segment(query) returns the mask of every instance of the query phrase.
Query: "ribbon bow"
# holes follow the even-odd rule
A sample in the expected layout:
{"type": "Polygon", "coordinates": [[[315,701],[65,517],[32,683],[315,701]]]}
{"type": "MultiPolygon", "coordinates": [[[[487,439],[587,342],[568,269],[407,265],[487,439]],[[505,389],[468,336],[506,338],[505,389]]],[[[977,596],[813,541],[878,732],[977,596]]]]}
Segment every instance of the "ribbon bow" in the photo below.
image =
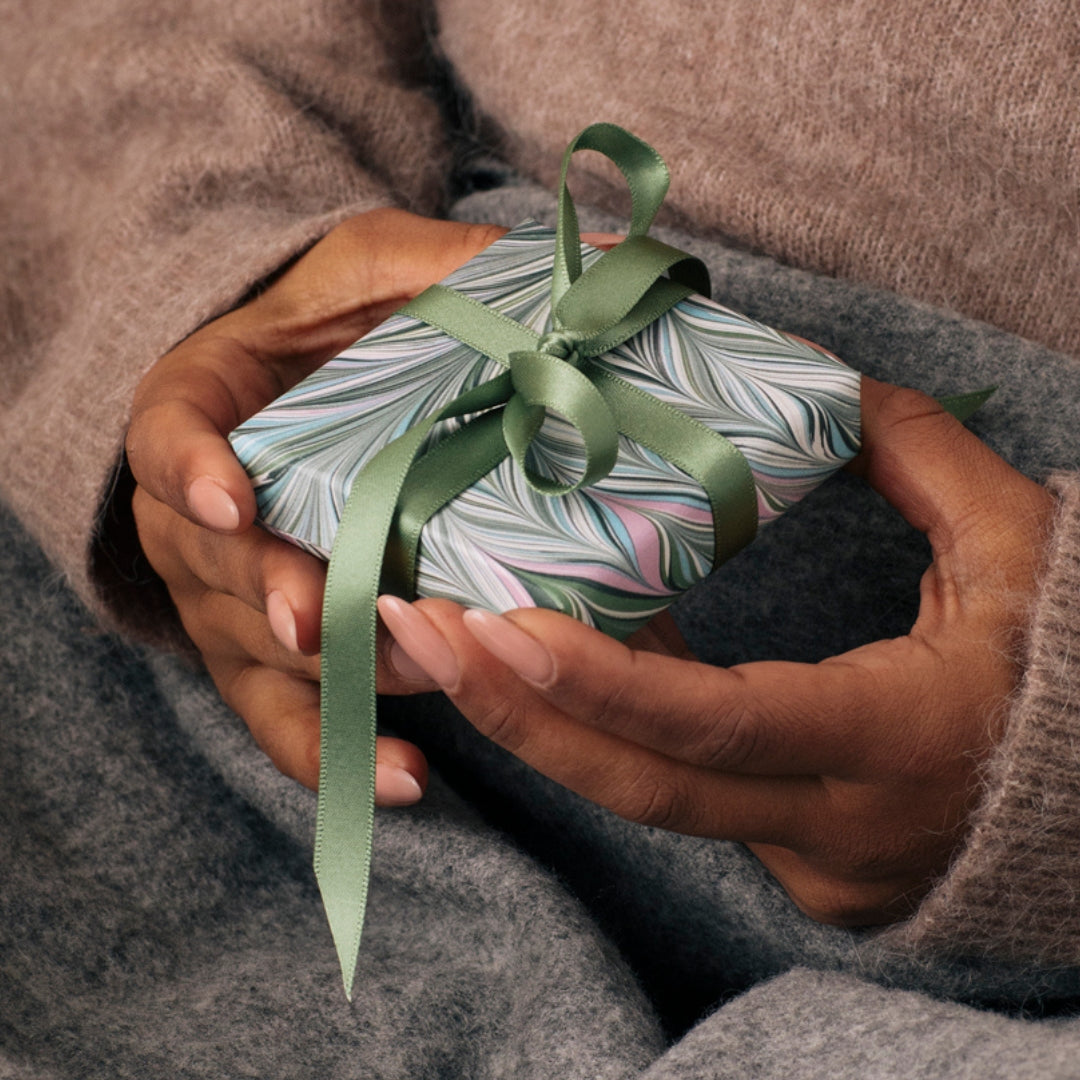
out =
{"type": "Polygon", "coordinates": [[[508,370],[467,392],[381,449],[354,480],[338,529],[327,574],[322,641],[321,753],[315,870],[340,961],[347,996],[351,996],[367,894],[374,812],[376,600],[381,586],[411,599],[420,533],[429,517],[510,455],[534,489],[553,498],[600,481],[615,465],[620,432],[694,476],[710,498],[714,522],[714,565],[728,558],[753,538],[757,527],[756,494],[750,470],[741,453],[724,437],[590,361],[641,331],[691,293],[709,293],[708,275],[701,261],[645,235],[669,187],[668,169],[655,150],[618,126],[596,123],[572,140],[563,157],[552,284],[552,328],[541,336],[474,299],[435,284],[402,309],[502,364],[508,370]],[[630,236],[583,272],[577,214],[565,180],[571,157],[579,149],[597,150],[612,159],[626,177],[633,198],[630,236]],[[585,467],[573,482],[559,482],[537,473],[528,462],[529,449],[550,409],[576,428],[585,451],[585,467]],[[442,420],[477,415],[419,457],[430,430],[442,420]]]}

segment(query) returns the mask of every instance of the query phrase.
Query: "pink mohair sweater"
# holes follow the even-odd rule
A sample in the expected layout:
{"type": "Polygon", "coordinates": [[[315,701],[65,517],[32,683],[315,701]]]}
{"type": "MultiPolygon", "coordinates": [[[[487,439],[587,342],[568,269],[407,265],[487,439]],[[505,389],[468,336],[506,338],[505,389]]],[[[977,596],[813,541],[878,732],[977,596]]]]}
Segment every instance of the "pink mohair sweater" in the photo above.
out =
{"type": "MultiPolygon", "coordinates": [[[[431,214],[439,211],[450,156],[438,108],[425,82],[425,24],[412,6],[348,0],[235,0],[229,5],[95,0],[79,5],[43,0],[11,11],[2,49],[4,80],[0,301],[0,486],[9,501],[87,602],[115,625],[152,633],[154,613],[113,589],[114,578],[91,558],[92,539],[118,454],[134,387],[154,360],[348,216],[390,202],[431,214]]],[[[682,2],[583,5],[569,0],[440,0],[437,43],[472,99],[483,130],[517,169],[550,182],[568,135],[600,117],[624,124],[678,163],[669,219],[702,234],[724,237],[797,266],[866,282],[942,305],[1080,357],[1080,27],[1071,0],[1040,0],[1018,7],[935,0],[888,6],[861,0],[735,0],[711,7],[682,2]]],[[[1080,629],[1080,480],[1064,475],[1055,482],[1062,508],[1031,633],[1029,665],[966,849],[900,935],[910,944],[1080,964],[1080,912],[1071,888],[1080,855],[1080,782],[1075,755],[1080,709],[1071,693],[1080,629]]],[[[606,204],[615,189],[602,172],[584,183],[587,196],[606,204]]]]}

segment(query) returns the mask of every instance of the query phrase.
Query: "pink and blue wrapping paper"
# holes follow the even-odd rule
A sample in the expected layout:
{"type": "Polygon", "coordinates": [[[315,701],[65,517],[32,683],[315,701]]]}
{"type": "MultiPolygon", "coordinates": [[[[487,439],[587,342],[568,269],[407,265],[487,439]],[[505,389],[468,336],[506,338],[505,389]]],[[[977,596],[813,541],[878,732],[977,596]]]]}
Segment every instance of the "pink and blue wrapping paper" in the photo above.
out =
{"type": "MultiPolygon", "coordinates": [[[[708,574],[713,562],[714,535],[710,502],[696,480],[650,451],[621,435],[618,460],[610,475],[590,487],[554,498],[535,491],[509,457],[432,516],[420,537],[415,592],[499,612],[530,605],[554,608],[623,638],[708,574]]],[[[625,343],[593,361],[730,439],[749,463],[756,489],[759,527],[774,520],[857,453],[860,440],[859,375],[826,352],[740,315],[704,297],[690,296],[625,343]]],[[[252,478],[261,522],[267,529],[327,559],[353,479],[380,448],[469,389],[501,374],[503,367],[414,317],[398,313],[232,432],[232,446],[252,478]]],[[[550,329],[550,290],[555,231],[530,222],[513,230],[442,282],[540,333],[550,329]]],[[[531,452],[533,469],[567,482],[582,474],[585,459],[575,430],[551,414],[531,452]]],[[[468,418],[439,423],[428,441],[433,445],[467,422],[468,418]]],[[[602,253],[583,244],[583,264],[591,265],[602,253]]]]}

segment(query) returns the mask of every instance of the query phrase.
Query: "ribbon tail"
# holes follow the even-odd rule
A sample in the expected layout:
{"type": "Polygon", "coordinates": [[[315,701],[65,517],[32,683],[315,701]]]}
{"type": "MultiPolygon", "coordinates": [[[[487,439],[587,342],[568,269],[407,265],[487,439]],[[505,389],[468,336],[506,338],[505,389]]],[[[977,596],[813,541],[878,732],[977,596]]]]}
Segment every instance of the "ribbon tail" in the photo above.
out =
{"type": "Polygon", "coordinates": [[[410,469],[426,438],[438,422],[501,404],[511,388],[508,374],[471,389],[382,448],[355,477],[339,522],[327,571],[322,628],[320,767],[314,867],[339,961],[346,995],[351,1002],[369,883],[374,817],[376,722],[376,660],[377,604],[387,544],[410,469]]]}
{"type": "Polygon", "coordinates": [[[976,391],[939,397],[938,402],[945,410],[962,422],[971,417],[996,391],[997,386],[991,386],[976,391]]]}
{"type": "Polygon", "coordinates": [[[384,448],[356,478],[341,517],[327,574],[322,634],[321,754],[314,867],[340,964],[346,996],[351,1000],[368,889],[374,817],[377,602],[383,554],[404,479],[420,446],[437,418],[430,418],[384,448]]]}

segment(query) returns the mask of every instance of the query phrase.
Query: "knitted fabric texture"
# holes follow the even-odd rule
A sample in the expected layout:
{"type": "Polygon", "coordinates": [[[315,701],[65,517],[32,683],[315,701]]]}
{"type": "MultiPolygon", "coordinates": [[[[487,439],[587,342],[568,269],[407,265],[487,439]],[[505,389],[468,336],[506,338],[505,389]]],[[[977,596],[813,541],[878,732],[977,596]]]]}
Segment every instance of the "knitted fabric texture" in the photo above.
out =
{"type": "MultiPolygon", "coordinates": [[[[123,553],[94,551],[92,538],[114,470],[135,385],[158,355],[246,295],[345,217],[391,201],[432,213],[443,199],[450,151],[422,63],[424,22],[419,6],[370,3],[185,5],[96,0],[78,6],[50,0],[10,10],[0,48],[6,95],[0,130],[7,155],[0,181],[0,492],[95,612],[142,634],[162,629],[123,553]]],[[[699,234],[723,236],[795,264],[931,300],[1074,355],[1080,354],[1080,246],[1077,242],[1080,110],[1059,105],[1080,97],[1080,32],[1070,0],[1039,0],[1022,8],[927,0],[886,8],[860,0],[650,7],[640,0],[616,6],[440,0],[440,46],[476,105],[482,138],[493,133],[516,168],[549,179],[568,135],[596,118],[620,122],[654,144],[676,168],[671,213],[699,234]]],[[[1076,797],[1071,758],[1078,713],[1069,693],[1077,599],[1075,480],[1060,481],[1064,504],[1031,649],[1031,673],[1020,691],[970,846],[910,929],[913,942],[1080,962],[1080,918],[1067,883],[1075,877],[1076,797]],[[1042,906],[1017,918],[1018,897],[1042,906]]],[[[981,431],[1016,466],[1041,476],[1051,467],[1075,469],[1076,368],[1060,353],[854,285],[816,280],[716,246],[717,280],[732,306],[821,343],[870,373],[902,381],[922,362],[919,385],[933,393],[1001,381],[1003,406],[981,431]]],[[[845,644],[842,614],[864,580],[855,566],[831,593],[801,590],[821,610],[784,628],[790,658],[816,658],[823,643],[845,644]]],[[[712,662],[735,662],[771,609],[767,598],[757,606],[729,607],[731,641],[716,642],[714,610],[687,603],[683,623],[712,662]]],[[[820,547],[791,545],[788,576],[822,564],[820,547]]],[[[866,541],[835,553],[837,571],[874,544],[866,541]]],[[[766,545],[729,574],[730,588],[770,550],[766,545]]],[[[610,197],[600,175],[583,182],[585,196],[610,197]]],[[[898,607],[860,625],[886,633],[898,607]]]]}
{"type": "Polygon", "coordinates": [[[1051,484],[1062,503],[1029,642],[1026,676],[1006,734],[987,780],[989,795],[965,847],[944,883],[934,892],[901,936],[907,943],[925,949],[968,954],[1024,955],[1050,966],[1080,962],[1076,938],[1076,855],[1080,848],[1080,750],[1076,738],[1075,658],[1080,652],[1080,484],[1074,476],[1057,475],[1051,484]]]}
{"type": "MultiPolygon", "coordinates": [[[[75,7],[53,0],[10,12],[0,58],[11,98],[0,119],[5,158],[0,266],[5,361],[0,398],[13,417],[0,428],[0,485],[82,595],[101,607],[101,591],[120,590],[109,611],[131,603],[124,566],[105,566],[91,587],[87,545],[134,387],[143,371],[167,349],[351,213],[393,201],[431,213],[444,189],[448,151],[424,68],[426,17],[419,4],[269,4],[238,0],[226,8],[100,0],[75,7]]],[[[922,0],[885,10],[864,0],[742,0],[703,9],[633,0],[617,6],[511,0],[495,9],[479,0],[441,0],[439,44],[477,105],[483,133],[498,128],[502,148],[518,168],[551,180],[569,134],[598,118],[621,123],[655,145],[677,169],[669,206],[695,232],[728,237],[797,265],[879,285],[950,307],[1071,353],[1080,353],[1080,202],[1080,110],[1059,105],[1080,95],[1080,28],[1069,0],[1038,0],[1019,9],[954,0],[922,0]]],[[[585,178],[586,194],[610,196],[612,188],[585,178]]]]}
{"type": "Polygon", "coordinates": [[[148,621],[145,580],[132,581],[126,551],[100,560],[92,580],[90,539],[118,456],[134,389],[152,362],[196,328],[240,302],[251,289],[349,215],[394,202],[430,214],[436,207],[447,165],[435,103],[416,86],[412,70],[419,25],[402,19],[389,26],[371,2],[330,9],[252,3],[195,9],[179,4],[140,7],[120,0],[99,0],[86,8],[48,2],[10,13],[0,52],[6,92],[18,99],[0,112],[0,140],[7,150],[0,190],[0,298],[0,489],[80,593],[101,614],[146,636],[161,629],[148,621]],[[63,55],[66,75],[58,77],[56,57],[63,55]]]}
{"type": "MultiPolygon", "coordinates": [[[[1080,21],[1070,0],[1038,0],[1021,8],[956,0],[922,0],[889,6],[858,0],[736,0],[717,5],[653,4],[646,0],[584,5],[568,0],[504,3],[495,10],[476,0],[446,0],[440,6],[443,46],[482,114],[495,120],[514,163],[551,186],[557,175],[558,153],[569,134],[599,117],[619,122],[655,146],[676,167],[669,206],[688,230],[728,238],[797,266],[877,285],[979,318],[1074,355],[1080,353],[1080,111],[1074,107],[1080,93],[1080,21]]],[[[609,203],[620,185],[607,183],[597,163],[596,181],[580,189],[609,203]]]]}

